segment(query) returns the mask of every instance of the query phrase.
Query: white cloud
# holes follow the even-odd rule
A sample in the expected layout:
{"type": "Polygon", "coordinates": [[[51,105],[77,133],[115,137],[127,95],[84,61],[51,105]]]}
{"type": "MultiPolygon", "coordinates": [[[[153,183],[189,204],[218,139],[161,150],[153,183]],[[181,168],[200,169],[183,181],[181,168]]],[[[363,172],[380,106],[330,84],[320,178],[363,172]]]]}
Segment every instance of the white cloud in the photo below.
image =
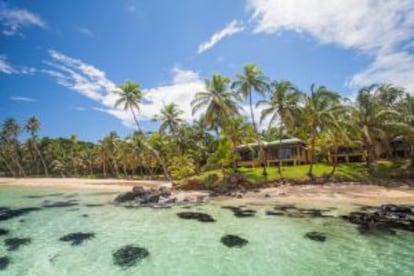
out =
{"type": "Polygon", "coordinates": [[[5,55],[0,55],[0,72],[11,75],[9,74],[27,74],[31,75],[35,73],[36,71],[36,69],[32,67],[24,66],[17,66],[10,63],[5,55]]]}
{"type": "Polygon", "coordinates": [[[12,96],[11,95],[10,100],[24,102],[33,102],[37,101],[36,99],[27,97],[16,96],[12,96]]]}
{"type": "Polygon", "coordinates": [[[234,20],[225,26],[225,28],[213,34],[207,41],[202,43],[198,47],[197,53],[200,54],[215,46],[217,43],[226,37],[230,36],[243,31],[245,28],[242,23],[242,22],[235,20],[234,20]]]}
{"type": "Polygon", "coordinates": [[[372,58],[373,62],[368,67],[353,77],[350,83],[358,86],[368,81],[360,79],[369,76],[369,80],[384,82],[389,81],[398,85],[409,85],[413,88],[412,83],[404,77],[414,73],[413,55],[406,51],[402,53],[401,49],[406,49],[412,47],[414,24],[414,2],[410,0],[396,0],[392,1],[382,0],[339,0],[335,1],[315,0],[293,0],[289,1],[277,0],[248,0],[248,7],[252,13],[252,20],[255,24],[254,33],[279,33],[285,31],[292,31],[305,33],[311,35],[323,44],[334,44],[347,49],[356,49],[372,58]]]}
{"type": "Polygon", "coordinates": [[[77,29],[79,33],[83,35],[88,37],[92,38],[96,35],[88,28],[84,27],[81,27],[77,29]]]}
{"type": "MultiPolygon", "coordinates": [[[[51,68],[40,71],[52,77],[59,84],[70,89],[75,91],[101,105],[92,109],[104,112],[119,119],[126,127],[134,127],[134,123],[133,118],[129,111],[114,107],[116,101],[118,97],[115,93],[111,93],[116,89],[115,83],[108,79],[104,72],[78,59],[73,58],[63,54],[55,50],[49,50],[51,61],[43,62],[51,68]]],[[[194,118],[191,115],[191,101],[195,93],[200,91],[205,87],[197,72],[174,67],[171,71],[172,77],[172,81],[166,85],[162,85],[151,88],[143,88],[145,102],[141,106],[139,116],[141,120],[150,120],[160,111],[164,104],[172,102],[176,103],[184,112],[183,119],[190,121],[194,118]]]]}
{"type": "Polygon", "coordinates": [[[20,9],[8,8],[4,3],[0,3],[0,20],[2,27],[2,33],[7,36],[18,35],[23,35],[20,30],[25,27],[34,26],[44,28],[46,27],[46,23],[37,15],[29,11],[24,9],[20,9]]]}

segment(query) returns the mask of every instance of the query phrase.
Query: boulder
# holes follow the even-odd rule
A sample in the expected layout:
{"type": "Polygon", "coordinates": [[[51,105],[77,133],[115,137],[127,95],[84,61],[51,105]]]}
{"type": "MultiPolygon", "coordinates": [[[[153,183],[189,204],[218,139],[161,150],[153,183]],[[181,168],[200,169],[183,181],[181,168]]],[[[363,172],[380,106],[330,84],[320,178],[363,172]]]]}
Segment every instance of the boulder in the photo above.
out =
{"type": "Polygon", "coordinates": [[[10,238],[4,240],[4,243],[7,248],[8,251],[14,251],[18,249],[20,247],[31,243],[31,239],[29,238],[10,238]]]}
{"type": "Polygon", "coordinates": [[[230,247],[241,247],[245,246],[248,242],[248,241],[238,236],[234,235],[226,235],[221,238],[221,241],[225,246],[230,247]]]}
{"type": "Polygon", "coordinates": [[[124,267],[129,267],[134,265],[145,258],[147,258],[150,254],[148,250],[144,248],[132,245],[127,245],[119,249],[114,253],[113,254],[114,263],[117,265],[124,267]]]}

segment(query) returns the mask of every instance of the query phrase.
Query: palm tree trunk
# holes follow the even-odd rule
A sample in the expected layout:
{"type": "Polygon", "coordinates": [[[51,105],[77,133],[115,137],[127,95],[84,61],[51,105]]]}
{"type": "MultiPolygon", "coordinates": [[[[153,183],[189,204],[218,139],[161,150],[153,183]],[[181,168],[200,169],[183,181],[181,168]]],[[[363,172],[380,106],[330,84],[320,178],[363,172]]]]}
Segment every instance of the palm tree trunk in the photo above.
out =
{"type": "Polygon", "coordinates": [[[281,179],[283,180],[282,169],[281,162],[281,158],[282,142],[282,133],[283,129],[282,122],[279,129],[279,140],[278,157],[278,173],[281,179]]]}
{"type": "Polygon", "coordinates": [[[19,170],[19,171],[18,175],[21,176],[26,177],[26,174],[24,169],[20,163],[18,159],[18,149],[11,143],[9,139],[6,138],[6,142],[10,144],[13,148],[14,154],[12,152],[11,157],[12,161],[15,163],[19,170]]]}
{"type": "MultiPolygon", "coordinates": [[[[168,181],[172,181],[172,179],[163,160],[161,158],[158,151],[152,147],[144,141],[143,140],[143,145],[149,149],[160,164],[162,168],[164,175],[168,181]]],[[[134,112],[132,108],[130,108],[130,110],[133,116],[135,122],[140,132],[142,133],[142,130],[134,112]]]]}
{"type": "Polygon", "coordinates": [[[48,177],[49,176],[47,167],[44,159],[39,149],[36,144],[36,140],[32,137],[34,145],[35,150],[40,159],[43,166],[46,177],[48,177]]]}
{"type": "Polygon", "coordinates": [[[314,179],[313,168],[314,163],[315,159],[315,142],[316,136],[313,132],[312,134],[311,145],[311,160],[309,168],[308,175],[311,179],[314,179]]]}
{"type": "Polygon", "coordinates": [[[337,166],[337,160],[336,156],[337,152],[337,148],[338,147],[334,146],[334,154],[335,158],[333,158],[332,163],[333,163],[333,167],[329,175],[329,178],[333,177],[334,173],[335,174],[337,166]]]}
{"type": "Polygon", "coordinates": [[[16,173],[14,171],[10,166],[3,153],[1,152],[0,151],[0,156],[2,160],[6,167],[9,171],[13,177],[16,177],[16,173]]]}
{"type": "MultiPolygon", "coordinates": [[[[266,154],[263,149],[263,146],[261,141],[260,136],[258,132],[257,127],[255,123],[253,108],[252,101],[252,94],[250,90],[249,96],[249,100],[250,110],[253,128],[255,132],[257,140],[259,147],[259,152],[262,152],[264,157],[263,170],[262,174],[263,176],[267,176],[267,161],[266,154]]],[[[261,162],[262,165],[262,160],[260,160],[261,162]]]]}

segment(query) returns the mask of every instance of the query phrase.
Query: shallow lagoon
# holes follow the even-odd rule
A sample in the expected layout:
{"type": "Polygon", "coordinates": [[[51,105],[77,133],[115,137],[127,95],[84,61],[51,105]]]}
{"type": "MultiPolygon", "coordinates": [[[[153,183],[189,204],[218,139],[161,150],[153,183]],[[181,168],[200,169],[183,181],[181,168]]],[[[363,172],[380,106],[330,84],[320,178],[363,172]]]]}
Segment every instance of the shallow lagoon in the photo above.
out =
{"type": "Polygon", "coordinates": [[[179,206],[169,209],[152,209],[148,208],[130,209],[108,204],[115,194],[84,189],[80,190],[55,188],[0,187],[0,206],[13,208],[28,207],[38,207],[58,201],[76,200],[78,205],[66,207],[43,208],[24,215],[0,222],[0,227],[10,230],[9,234],[0,236],[0,256],[10,256],[10,263],[5,270],[0,270],[0,275],[268,275],[412,275],[414,268],[414,234],[398,230],[397,235],[360,235],[355,226],[338,218],[291,218],[283,216],[269,216],[264,213],[272,208],[272,204],[265,206],[248,206],[258,212],[254,217],[236,218],[231,211],[221,208],[222,204],[218,202],[186,209],[179,206]],[[131,267],[125,268],[115,265],[112,254],[120,248],[130,243],[147,249],[151,255],[131,267]],[[217,222],[205,223],[194,220],[185,220],[178,217],[176,213],[189,210],[207,213],[214,218],[217,222]],[[75,246],[67,242],[59,241],[61,237],[74,232],[88,232],[95,233],[95,237],[75,246]],[[8,251],[4,245],[4,240],[11,237],[32,238],[32,243],[21,246],[17,251],[8,251]],[[238,235],[249,242],[245,246],[228,248],[219,241],[226,234],[238,235]],[[304,238],[305,232],[316,231],[326,233],[326,242],[318,242],[304,238]],[[86,204],[106,204],[89,208],[86,204]]]}

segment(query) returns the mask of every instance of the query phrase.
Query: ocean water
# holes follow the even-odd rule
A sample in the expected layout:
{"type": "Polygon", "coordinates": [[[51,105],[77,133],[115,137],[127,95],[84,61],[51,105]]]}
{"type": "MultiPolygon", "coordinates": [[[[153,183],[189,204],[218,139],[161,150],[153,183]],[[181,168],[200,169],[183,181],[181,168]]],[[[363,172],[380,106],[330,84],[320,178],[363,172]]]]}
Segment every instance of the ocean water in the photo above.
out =
{"type": "Polygon", "coordinates": [[[0,257],[8,256],[11,262],[5,270],[0,270],[0,275],[184,275],[386,275],[414,275],[414,233],[398,231],[396,235],[360,235],[354,226],[338,218],[292,218],[280,216],[268,216],[264,213],[273,206],[248,206],[257,211],[256,217],[236,218],[230,210],[222,209],[220,203],[212,203],[207,205],[195,206],[188,210],[179,206],[169,209],[154,209],[146,208],[130,209],[109,204],[115,194],[93,190],[88,190],[15,187],[0,187],[0,206],[13,208],[30,207],[41,207],[44,201],[53,202],[74,199],[79,205],[68,207],[46,208],[4,221],[0,221],[0,228],[11,230],[8,235],[0,236],[0,257]],[[121,267],[114,264],[113,253],[129,243],[147,249],[151,255],[130,267],[121,267]],[[72,232],[94,232],[96,237],[75,247],[58,239],[72,232]],[[217,221],[212,223],[203,223],[198,221],[180,219],[176,213],[189,210],[208,213],[217,221]],[[248,244],[239,248],[228,248],[220,242],[221,236],[232,233],[248,240],[248,244]],[[32,242],[14,251],[8,251],[3,241],[9,237],[31,238],[32,242]],[[325,232],[328,239],[324,242],[318,242],[304,238],[304,234],[310,231],[325,232]],[[86,204],[106,204],[98,207],[87,207],[86,204]],[[27,198],[34,195],[45,196],[40,198],[27,198]]]}

